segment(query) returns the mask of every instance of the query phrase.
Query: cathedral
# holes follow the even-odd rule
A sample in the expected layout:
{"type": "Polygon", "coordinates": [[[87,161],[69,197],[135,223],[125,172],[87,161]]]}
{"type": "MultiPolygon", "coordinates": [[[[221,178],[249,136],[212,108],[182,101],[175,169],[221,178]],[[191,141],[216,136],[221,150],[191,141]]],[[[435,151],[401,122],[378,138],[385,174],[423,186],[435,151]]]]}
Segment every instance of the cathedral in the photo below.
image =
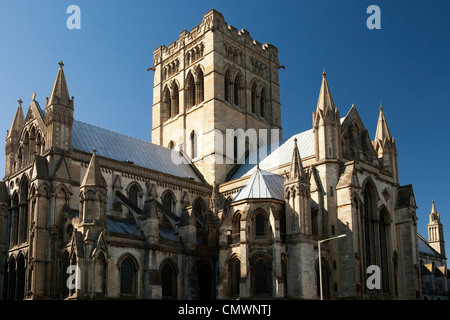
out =
{"type": "Polygon", "coordinates": [[[34,93],[28,108],[21,99],[6,138],[5,176],[0,185],[0,296],[4,299],[407,299],[423,299],[426,289],[429,297],[448,297],[447,271],[442,225],[434,203],[430,214],[429,241],[418,235],[415,197],[412,185],[400,185],[396,141],[390,132],[382,106],[373,140],[353,104],[343,117],[334,102],[326,72],[322,74],[316,109],[312,109],[312,128],[284,139],[282,133],[278,51],[275,46],[254,41],[247,30],[227,25],[222,14],[213,9],[205,14],[200,24],[189,31],[183,30],[175,42],[155,48],[153,59],[153,93],[151,143],[74,119],[76,105],[69,91],[61,61],[49,98],[39,104],[34,93]]]}

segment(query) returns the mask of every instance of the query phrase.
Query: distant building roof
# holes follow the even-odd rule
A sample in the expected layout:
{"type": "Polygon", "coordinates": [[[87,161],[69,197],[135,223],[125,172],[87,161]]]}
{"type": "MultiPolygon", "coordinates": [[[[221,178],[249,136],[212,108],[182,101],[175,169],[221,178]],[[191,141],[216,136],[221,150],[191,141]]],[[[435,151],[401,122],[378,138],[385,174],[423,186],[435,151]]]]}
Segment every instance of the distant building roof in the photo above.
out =
{"type": "Polygon", "coordinates": [[[183,163],[177,164],[172,160],[171,155],[172,150],[146,141],[131,137],[112,131],[79,121],[74,120],[72,131],[72,148],[83,152],[92,153],[95,148],[97,155],[108,158],[120,161],[130,161],[136,165],[150,169],[185,178],[194,178],[195,181],[202,181],[187,160],[183,163]]]}
{"type": "Polygon", "coordinates": [[[425,254],[434,256],[439,257],[441,256],[436,250],[432,248],[424,238],[419,234],[418,235],[418,246],[419,252],[425,254]]]}
{"type": "Polygon", "coordinates": [[[245,199],[273,199],[284,200],[283,187],[284,179],[282,176],[266,171],[257,168],[247,183],[235,197],[232,202],[234,202],[245,199]]]}

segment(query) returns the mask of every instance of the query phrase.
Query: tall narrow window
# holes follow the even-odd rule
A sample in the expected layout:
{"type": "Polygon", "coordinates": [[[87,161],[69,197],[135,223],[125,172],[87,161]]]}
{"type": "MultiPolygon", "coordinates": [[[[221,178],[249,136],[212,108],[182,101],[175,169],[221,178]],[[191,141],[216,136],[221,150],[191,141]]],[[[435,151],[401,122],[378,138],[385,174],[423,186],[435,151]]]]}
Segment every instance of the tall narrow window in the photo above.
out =
{"type": "Polygon", "coordinates": [[[97,257],[95,261],[94,269],[95,273],[94,282],[94,290],[96,294],[105,294],[106,290],[106,259],[103,253],[100,253],[97,257]]]}
{"type": "Polygon", "coordinates": [[[189,73],[186,84],[186,105],[187,109],[188,109],[194,106],[196,103],[195,97],[196,93],[195,82],[192,73],[189,73]]]}
{"type": "Polygon", "coordinates": [[[162,290],[162,298],[165,299],[176,299],[177,297],[177,281],[175,269],[171,262],[165,262],[161,270],[162,290]]]}
{"type": "Polygon", "coordinates": [[[374,194],[375,194],[374,188],[371,183],[367,183],[364,189],[364,218],[363,225],[364,231],[365,253],[366,267],[370,266],[374,262],[373,258],[374,254],[373,232],[374,234],[373,225],[373,221],[374,213],[376,206],[374,194]]]}
{"type": "Polygon", "coordinates": [[[190,137],[191,143],[191,159],[193,159],[197,158],[198,154],[198,136],[196,132],[194,131],[193,130],[190,137]]]}
{"type": "Polygon", "coordinates": [[[170,117],[175,117],[179,112],[179,92],[178,85],[174,82],[172,86],[171,100],[170,105],[171,110],[170,111],[170,117]]]}
{"type": "Polygon", "coordinates": [[[265,88],[262,88],[260,98],[260,114],[262,118],[266,118],[266,92],[265,88]]]}
{"type": "Polygon", "coordinates": [[[171,98],[170,91],[168,87],[167,86],[164,90],[163,94],[162,109],[162,122],[164,122],[171,118],[171,107],[172,109],[171,102],[171,98]]]}
{"type": "Polygon", "coordinates": [[[137,208],[138,206],[138,199],[139,191],[138,187],[134,184],[129,189],[129,199],[137,208]]]}
{"type": "Polygon", "coordinates": [[[163,197],[162,202],[163,205],[168,211],[173,212],[173,199],[172,195],[168,190],[163,197]]]}
{"type": "Polygon", "coordinates": [[[11,225],[10,238],[11,240],[10,243],[12,247],[18,243],[19,225],[19,198],[16,192],[13,197],[11,211],[11,225]]]}
{"type": "Polygon", "coordinates": [[[255,263],[253,270],[254,274],[254,294],[265,294],[269,293],[268,290],[268,268],[266,262],[262,259],[258,259],[255,263]]]}
{"type": "Polygon", "coordinates": [[[389,222],[390,220],[389,215],[386,209],[383,209],[380,213],[379,229],[380,245],[380,251],[382,280],[382,289],[384,293],[389,293],[389,283],[388,256],[389,258],[388,249],[389,222]]]}
{"type": "Polygon", "coordinates": [[[198,104],[204,101],[204,76],[203,72],[199,67],[197,78],[197,91],[196,104],[198,104]]]}
{"type": "Polygon", "coordinates": [[[230,269],[229,267],[230,272],[229,276],[230,280],[230,297],[234,296],[239,295],[240,291],[241,267],[240,269],[241,264],[239,259],[235,258],[230,260],[230,265],[230,269]]]}
{"type": "Polygon", "coordinates": [[[129,295],[134,294],[134,282],[135,274],[134,265],[130,258],[125,258],[122,262],[120,266],[120,293],[122,294],[129,295]]]}
{"type": "Polygon", "coordinates": [[[264,237],[265,235],[265,219],[264,214],[260,212],[261,213],[256,214],[255,219],[255,228],[256,236],[259,237],[264,237]]]}
{"type": "Polygon", "coordinates": [[[232,232],[231,238],[232,236],[232,243],[235,243],[240,242],[240,232],[241,216],[240,212],[238,212],[234,215],[233,219],[232,232]]]}
{"type": "Polygon", "coordinates": [[[29,212],[28,189],[28,179],[25,178],[21,183],[20,189],[19,218],[19,234],[18,239],[19,243],[27,242],[28,238],[28,218],[29,212]]]}
{"type": "Polygon", "coordinates": [[[239,74],[237,74],[235,78],[234,85],[234,104],[239,107],[242,107],[242,101],[241,92],[242,82],[241,75],[239,74]]]}
{"type": "Polygon", "coordinates": [[[254,83],[252,87],[251,94],[251,110],[253,114],[257,114],[257,92],[256,83],[254,83]]]}
{"type": "Polygon", "coordinates": [[[231,83],[231,76],[230,71],[226,71],[224,79],[224,87],[225,101],[232,103],[231,102],[231,89],[230,91],[231,83]]]}

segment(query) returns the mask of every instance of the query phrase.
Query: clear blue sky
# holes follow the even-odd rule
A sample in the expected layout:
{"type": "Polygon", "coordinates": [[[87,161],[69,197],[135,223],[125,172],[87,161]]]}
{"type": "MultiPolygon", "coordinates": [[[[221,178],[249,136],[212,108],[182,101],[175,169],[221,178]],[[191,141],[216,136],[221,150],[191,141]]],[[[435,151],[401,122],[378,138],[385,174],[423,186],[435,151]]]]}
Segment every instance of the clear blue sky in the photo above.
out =
{"type": "MultiPolygon", "coordinates": [[[[44,107],[58,69],[58,61],[63,60],[70,95],[75,97],[75,119],[150,141],[153,73],[145,71],[152,63],[154,49],[163,44],[167,45],[176,40],[183,29],[190,30],[201,22],[203,15],[212,8],[221,12],[228,24],[248,30],[253,38],[262,43],[268,42],[279,48],[279,62],[287,68],[280,73],[283,131],[284,138],[310,128],[321,82],[321,72],[325,68],[334,100],[343,117],[354,102],[373,140],[381,102],[398,148],[400,184],[413,184],[418,207],[418,231],[427,239],[427,224],[433,198],[446,228],[445,237],[450,244],[449,132],[448,127],[450,112],[450,1],[367,1],[363,0],[341,1],[328,0],[318,1],[220,1],[216,0],[196,1],[79,1],[24,1],[0,0],[0,130],[5,138],[20,97],[26,113],[33,92],[37,93],[37,99],[44,107]],[[366,27],[367,7],[374,4],[381,8],[381,30],[370,30],[366,27]],[[81,30],[68,30],[66,8],[73,3],[81,8],[81,30]]],[[[4,164],[4,137],[0,144],[0,166],[4,164]]]]}

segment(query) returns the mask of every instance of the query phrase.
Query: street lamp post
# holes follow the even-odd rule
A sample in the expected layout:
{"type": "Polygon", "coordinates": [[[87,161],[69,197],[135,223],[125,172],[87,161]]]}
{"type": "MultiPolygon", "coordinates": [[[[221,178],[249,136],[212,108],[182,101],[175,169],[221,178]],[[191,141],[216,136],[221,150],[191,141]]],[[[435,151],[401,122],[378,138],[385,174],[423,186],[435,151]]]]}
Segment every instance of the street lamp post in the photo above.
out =
{"type": "Polygon", "coordinates": [[[320,247],[322,242],[330,241],[331,240],[346,237],[346,234],[343,234],[338,236],[318,241],[318,247],[319,265],[319,277],[320,295],[320,300],[323,300],[323,295],[322,280],[322,276],[321,257],[321,249],[320,247]]]}

